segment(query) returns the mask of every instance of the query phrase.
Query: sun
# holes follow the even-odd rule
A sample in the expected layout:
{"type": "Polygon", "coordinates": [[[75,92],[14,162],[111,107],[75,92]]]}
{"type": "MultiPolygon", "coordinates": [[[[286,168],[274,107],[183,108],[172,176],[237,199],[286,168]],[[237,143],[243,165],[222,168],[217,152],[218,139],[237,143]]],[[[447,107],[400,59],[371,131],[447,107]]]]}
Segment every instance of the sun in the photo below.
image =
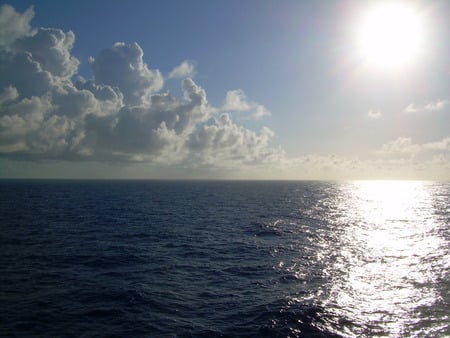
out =
{"type": "Polygon", "coordinates": [[[369,9],[367,13],[363,18],[358,29],[358,47],[364,61],[371,65],[383,68],[395,68],[411,64],[417,59],[420,52],[422,39],[423,39],[422,24],[419,14],[413,7],[408,7],[407,4],[391,3],[384,3],[369,9]]]}

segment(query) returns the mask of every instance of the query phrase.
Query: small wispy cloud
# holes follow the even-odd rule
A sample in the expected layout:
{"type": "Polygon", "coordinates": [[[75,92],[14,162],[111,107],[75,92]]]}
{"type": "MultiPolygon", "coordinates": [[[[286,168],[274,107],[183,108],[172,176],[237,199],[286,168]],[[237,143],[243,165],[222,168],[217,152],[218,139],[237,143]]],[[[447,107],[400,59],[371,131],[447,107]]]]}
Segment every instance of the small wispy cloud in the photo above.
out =
{"type": "Polygon", "coordinates": [[[427,111],[435,111],[444,109],[446,106],[450,104],[450,100],[437,100],[439,101],[429,103],[426,105],[425,105],[424,109],[427,111]]]}
{"type": "Polygon", "coordinates": [[[33,7],[28,8],[23,14],[17,13],[12,6],[8,5],[4,5],[0,7],[0,45],[7,45],[13,42],[18,38],[28,34],[31,31],[30,22],[34,16],[34,11],[33,7]]]}
{"type": "Polygon", "coordinates": [[[249,112],[251,118],[259,119],[265,116],[270,116],[271,112],[264,107],[264,106],[252,101],[248,100],[243,90],[239,89],[235,90],[227,91],[225,102],[221,109],[221,110],[226,112],[230,111],[239,112],[249,112]]]}
{"type": "Polygon", "coordinates": [[[169,79],[176,78],[182,78],[193,77],[195,74],[195,65],[188,61],[183,61],[180,65],[176,66],[169,74],[169,79]]]}
{"type": "Polygon", "coordinates": [[[250,105],[247,101],[246,95],[243,91],[243,90],[237,89],[239,90],[232,90],[227,92],[225,102],[222,108],[223,110],[236,111],[246,111],[251,109],[250,105]]]}
{"type": "Polygon", "coordinates": [[[410,104],[406,107],[403,110],[404,113],[414,113],[418,111],[417,107],[412,103],[410,104]]]}
{"type": "Polygon", "coordinates": [[[378,119],[382,118],[383,115],[381,111],[374,110],[370,110],[368,113],[368,117],[371,119],[378,119]]]}
{"type": "Polygon", "coordinates": [[[411,103],[403,109],[404,114],[405,113],[427,112],[438,111],[443,110],[446,106],[450,105],[450,100],[446,99],[440,99],[433,102],[430,102],[426,104],[420,105],[416,105],[413,103],[411,103]]]}

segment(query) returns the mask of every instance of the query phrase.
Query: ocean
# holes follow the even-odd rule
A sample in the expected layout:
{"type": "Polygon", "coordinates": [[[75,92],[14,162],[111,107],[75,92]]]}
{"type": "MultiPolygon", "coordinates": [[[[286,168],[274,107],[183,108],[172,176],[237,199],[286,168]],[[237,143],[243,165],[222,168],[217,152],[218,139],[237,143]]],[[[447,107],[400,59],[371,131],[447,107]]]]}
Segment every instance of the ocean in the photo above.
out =
{"type": "Polygon", "coordinates": [[[407,181],[369,181],[335,182],[307,181],[215,181],[77,180],[1,180],[0,188],[0,336],[21,337],[412,337],[444,337],[450,334],[450,183],[407,181]]]}

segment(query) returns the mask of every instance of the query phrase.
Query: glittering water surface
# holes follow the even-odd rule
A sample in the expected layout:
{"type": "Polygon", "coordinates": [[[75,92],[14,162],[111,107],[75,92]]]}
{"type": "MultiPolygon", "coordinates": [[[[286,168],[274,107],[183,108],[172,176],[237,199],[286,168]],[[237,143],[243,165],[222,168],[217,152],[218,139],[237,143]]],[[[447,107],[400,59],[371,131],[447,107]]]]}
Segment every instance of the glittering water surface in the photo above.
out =
{"type": "Polygon", "coordinates": [[[206,182],[120,181],[0,181],[0,336],[104,336],[211,337],[261,336],[274,337],[437,337],[450,335],[450,202],[450,183],[396,181],[322,182],[206,182]]]}

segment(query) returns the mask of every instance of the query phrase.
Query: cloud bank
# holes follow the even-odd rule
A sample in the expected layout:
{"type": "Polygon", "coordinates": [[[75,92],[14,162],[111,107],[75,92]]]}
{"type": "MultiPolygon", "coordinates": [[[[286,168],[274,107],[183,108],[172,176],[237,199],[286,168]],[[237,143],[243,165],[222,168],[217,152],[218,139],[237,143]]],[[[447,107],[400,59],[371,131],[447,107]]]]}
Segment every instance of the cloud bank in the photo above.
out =
{"type": "Polygon", "coordinates": [[[400,137],[392,141],[385,143],[377,153],[383,155],[392,155],[398,157],[405,156],[409,156],[414,157],[422,154],[439,153],[446,154],[450,154],[450,137],[448,137],[438,141],[425,143],[420,144],[414,143],[412,139],[408,137],[400,137]]]}
{"type": "MultiPolygon", "coordinates": [[[[312,154],[289,158],[282,149],[271,144],[275,133],[266,126],[257,131],[246,128],[232,119],[258,119],[272,114],[266,107],[249,99],[241,88],[228,91],[222,105],[216,108],[208,102],[207,92],[193,80],[196,70],[191,62],[183,61],[164,77],[161,72],[144,61],[144,52],[138,43],[118,42],[89,59],[93,77],[86,79],[78,76],[79,60],[71,54],[76,38],[75,33],[55,28],[33,28],[30,23],[34,15],[33,7],[20,14],[8,4],[0,7],[0,159],[6,163],[22,160],[31,161],[37,166],[46,166],[49,160],[61,160],[75,168],[85,163],[97,163],[100,167],[134,163],[134,167],[157,168],[174,171],[174,177],[183,177],[183,170],[188,169],[191,178],[197,169],[202,176],[209,168],[233,178],[358,178],[395,176],[399,172],[402,179],[407,174],[413,179],[417,173],[429,171],[432,177],[450,178],[450,138],[422,144],[414,143],[411,138],[403,137],[386,143],[367,158],[312,154]],[[180,97],[164,92],[165,79],[180,79],[182,90],[180,97]],[[246,175],[239,176],[239,169],[246,175]]],[[[448,106],[449,100],[438,100],[421,106],[407,105],[405,112],[442,110],[448,106]]],[[[382,119],[383,112],[373,110],[368,112],[369,119],[382,119]]]]}
{"type": "MultiPolygon", "coordinates": [[[[164,78],[159,70],[144,63],[144,52],[138,43],[117,42],[112,47],[101,50],[97,56],[88,58],[94,76],[86,80],[76,76],[80,61],[71,54],[75,41],[75,33],[53,28],[32,29],[30,23],[34,14],[32,7],[20,15],[12,6],[5,5],[0,8],[0,155],[5,158],[29,160],[53,159],[75,161],[142,162],[164,164],[176,164],[193,167],[200,165],[215,166],[225,166],[266,163],[282,156],[282,151],[269,145],[274,132],[264,126],[260,132],[252,131],[234,123],[230,116],[209,104],[205,90],[192,80],[196,68],[186,60],[172,70],[167,78],[182,78],[183,97],[176,97],[160,91],[164,88],[164,78]]],[[[233,107],[243,110],[253,110],[261,116],[268,112],[252,101],[247,107],[233,107]]]]}

